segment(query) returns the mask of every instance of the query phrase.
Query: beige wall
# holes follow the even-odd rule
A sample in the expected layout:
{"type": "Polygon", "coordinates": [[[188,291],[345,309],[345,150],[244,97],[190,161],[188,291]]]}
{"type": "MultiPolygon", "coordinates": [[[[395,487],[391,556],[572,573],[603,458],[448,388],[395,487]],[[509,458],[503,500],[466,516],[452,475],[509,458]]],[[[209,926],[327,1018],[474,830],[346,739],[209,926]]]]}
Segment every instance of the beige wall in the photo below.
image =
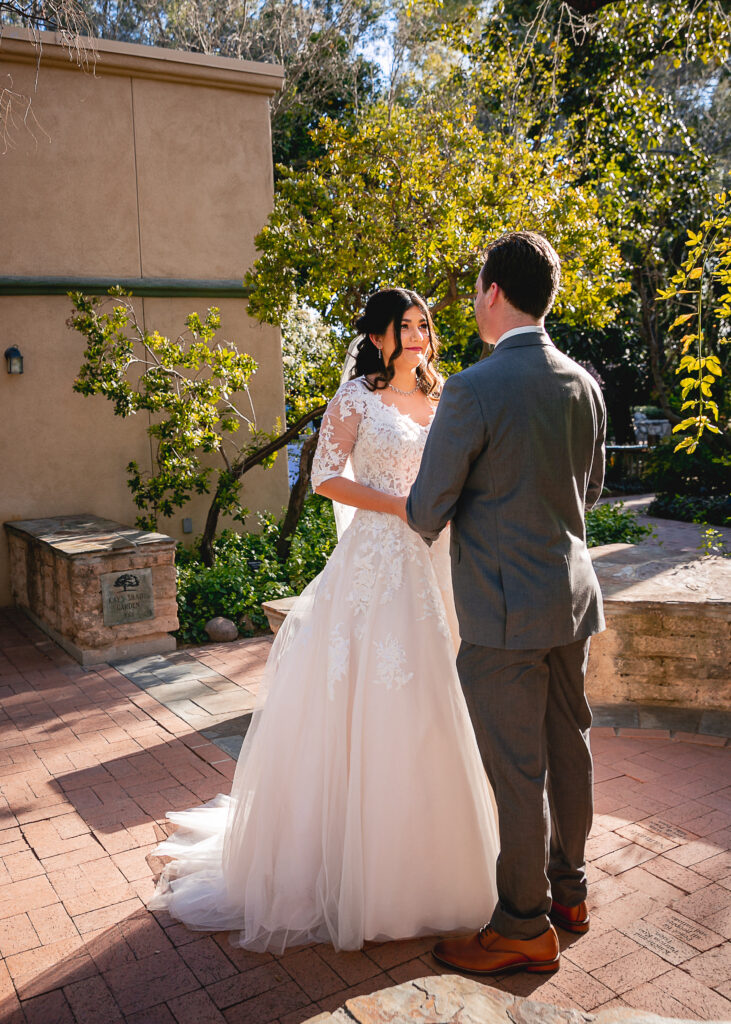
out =
{"type": "MultiPolygon", "coordinates": [[[[13,90],[32,96],[32,109],[41,129],[15,131],[13,148],[0,157],[0,275],[240,280],[255,258],[254,238],[272,206],[272,174],[268,98],[282,80],[275,67],[109,42],[98,43],[95,75],[80,70],[50,34],[45,34],[36,92],[35,51],[19,30],[7,30],[0,44],[0,76],[11,76],[13,90]]],[[[151,464],[146,418],[118,419],[104,398],[83,398],[70,390],[83,353],[83,338],[64,326],[72,308],[66,296],[4,296],[0,296],[0,356],[9,345],[19,345],[26,363],[23,376],[9,376],[0,364],[0,522],[87,511],[132,524],[136,513],[126,483],[125,465],[133,458],[148,468],[151,464]]],[[[188,312],[218,305],[222,313],[221,339],[229,339],[260,362],[251,390],[260,427],[269,428],[284,412],[279,333],[248,318],[244,299],[178,296],[138,299],[135,305],[147,328],[178,335],[188,312]]],[[[245,478],[243,501],[249,508],[279,510],[288,499],[285,456],[270,471],[255,470],[245,478]]],[[[192,516],[195,534],[201,531],[208,503],[199,498],[159,527],[182,540],[182,517],[192,516]]],[[[10,602],[5,531],[0,538],[0,605],[10,602]]]]}

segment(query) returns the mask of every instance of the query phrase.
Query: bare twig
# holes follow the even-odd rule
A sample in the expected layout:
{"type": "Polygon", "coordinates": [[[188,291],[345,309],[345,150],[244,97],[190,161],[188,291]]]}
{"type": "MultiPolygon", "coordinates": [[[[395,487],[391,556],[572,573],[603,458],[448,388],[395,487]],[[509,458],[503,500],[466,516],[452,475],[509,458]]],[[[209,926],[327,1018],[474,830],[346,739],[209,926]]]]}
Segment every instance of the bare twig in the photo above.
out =
{"type": "MultiPolygon", "coordinates": [[[[0,49],[2,44],[2,29],[9,25],[18,25],[29,29],[31,42],[36,51],[36,74],[32,93],[37,93],[42,53],[41,31],[53,31],[57,33],[63,46],[68,50],[70,58],[83,70],[94,70],[96,58],[92,25],[82,5],[76,0],[0,0],[0,49]]],[[[20,124],[27,129],[37,145],[38,139],[35,128],[50,141],[50,137],[40,124],[32,109],[33,95],[14,90],[11,78],[8,74],[9,84],[0,91],[0,137],[3,146],[2,155],[15,146],[15,136],[20,124]]]]}

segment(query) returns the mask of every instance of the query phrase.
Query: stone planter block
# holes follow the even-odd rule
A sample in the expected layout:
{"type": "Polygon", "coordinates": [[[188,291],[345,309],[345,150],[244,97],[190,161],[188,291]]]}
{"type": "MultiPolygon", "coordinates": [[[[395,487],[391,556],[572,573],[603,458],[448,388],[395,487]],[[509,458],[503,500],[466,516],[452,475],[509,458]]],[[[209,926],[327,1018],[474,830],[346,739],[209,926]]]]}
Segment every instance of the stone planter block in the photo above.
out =
{"type": "Polygon", "coordinates": [[[123,657],[174,651],[176,642],[169,632],[178,628],[174,559],[176,542],[166,535],[142,531],[89,514],[4,523],[9,543],[12,594],[14,601],[34,622],[83,665],[92,665],[123,657]]]}
{"type": "Polygon", "coordinates": [[[270,628],[275,635],[281,626],[296,600],[295,596],[275,600],[262,604],[262,609],[266,615],[270,628]]]}

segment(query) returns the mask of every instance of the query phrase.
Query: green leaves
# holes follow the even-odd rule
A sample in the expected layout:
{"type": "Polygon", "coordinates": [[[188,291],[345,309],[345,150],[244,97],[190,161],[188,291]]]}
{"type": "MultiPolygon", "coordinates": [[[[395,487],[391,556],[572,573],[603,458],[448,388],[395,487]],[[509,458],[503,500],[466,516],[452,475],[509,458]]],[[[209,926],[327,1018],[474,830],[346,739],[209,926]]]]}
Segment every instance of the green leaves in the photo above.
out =
{"type": "Polygon", "coordinates": [[[681,325],[685,323],[692,318],[693,314],[689,313],[677,317],[670,325],[669,330],[672,330],[676,327],[681,325]]]}
{"type": "Polygon", "coordinates": [[[315,495],[308,498],[292,541],[289,557],[283,563],[277,558],[276,547],[282,524],[269,514],[258,515],[258,532],[241,534],[225,529],[215,541],[215,565],[209,568],[201,563],[198,543],[191,550],[179,547],[176,559],[177,569],[179,621],[178,638],[188,642],[205,642],[204,624],[213,616],[222,615],[233,619],[245,635],[265,629],[268,624],[261,608],[262,602],[299,593],[322,569],[337,541],[332,505],[328,500],[315,495]]]}
{"type": "MultiPolygon", "coordinates": [[[[248,384],[257,367],[255,360],[231,346],[214,343],[221,322],[218,308],[210,308],[204,317],[192,312],[186,319],[187,333],[173,340],[155,331],[146,331],[138,323],[133,305],[128,300],[105,311],[100,299],[71,294],[75,312],[67,323],[86,338],[84,360],[74,383],[74,390],[85,395],[101,394],[113,403],[115,414],[124,418],[145,411],[152,417],[146,431],[154,443],[155,471],[146,473],[134,460],[127,465],[128,484],[140,514],[136,521],[141,528],[157,529],[159,517],[170,517],[195,494],[209,493],[212,477],[217,476],[214,500],[221,511],[234,513],[241,509],[237,499],[241,480],[230,468],[251,454],[258,444],[271,441],[272,435],[256,431],[255,425],[235,403],[236,396],[242,394],[251,409],[248,384]],[[220,452],[225,466],[217,472],[212,466],[203,464],[204,456],[220,452]],[[230,437],[245,426],[247,439],[236,445],[230,437]]],[[[120,289],[113,289],[113,296],[125,295],[120,289]]]]}
{"type": "Polygon", "coordinates": [[[344,355],[342,343],[333,329],[327,325],[317,311],[303,304],[296,298],[281,321],[283,377],[287,404],[298,418],[310,409],[328,402],[339,385],[344,355]]]}
{"type": "Polygon", "coordinates": [[[622,501],[609,504],[601,504],[585,514],[587,546],[591,547],[613,543],[636,543],[652,532],[651,527],[641,525],[638,521],[635,513],[625,507],[622,501]]]}
{"type": "MultiPolygon", "coordinates": [[[[723,192],[714,195],[714,208],[702,222],[700,231],[688,229],[686,246],[689,250],[667,289],[658,292],[658,298],[665,301],[675,301],[691,306],[692,311],[677,316],[669,326],[671,331],[695,318],[696,332],[682,336],[679,343],[682,355],[676,373],[689,373],[680,382],[683,411],[694,410],[694,414],[674,426],[673,432],[682,433],[692,429],[692,434],[681,439],[674,451],[694,452],[704,432],[720,434],[718,402],[714,400],[712,388],[724,374],[720,358],[714,353],[706,355],[704,349],[705,333],[703,329],[705,295],[710,298],[711,310],[716,321],[722,322],[731,318],[731,296],[721,291],[727,283],[728,267],[731,262],[731,202],[727,193],[723,192]],[[697,357],[687,353],[691,343],[697,346],[697,357]]],[[[728,341],[728,335],[719,334],[717,341],[721,345],[728,341]]]]}
{"type": "Polygon", "coordinates": [[[428,299],[440,328],[447,327],[454,342],[463,346],[475,330],[470,306],[484,245],[507,229],[530,228],[546,232],[562,256],[564,281],[556,312],[568,321],[602,325],[613,319],[613,300],[628,288],[619,275],[620,259],[602,224],[597,197],[575,183],[575,174],[562,141],[537,146],[497,131],[486,135],[476,123],[474,109],[465,103],[437,112],[424,103],[413,108],[372,106],[353,127],[325,117],[314,134],[324,154],[299,173],[282,170],[272,215],[256,242],[261,255],[247,281],[254,289],[248,309],[261,320],[284,322],[295,295],[343,339],[352,331],[352,322],[368,294],[381,286],[398,285],[416,289],[428,299]]]}

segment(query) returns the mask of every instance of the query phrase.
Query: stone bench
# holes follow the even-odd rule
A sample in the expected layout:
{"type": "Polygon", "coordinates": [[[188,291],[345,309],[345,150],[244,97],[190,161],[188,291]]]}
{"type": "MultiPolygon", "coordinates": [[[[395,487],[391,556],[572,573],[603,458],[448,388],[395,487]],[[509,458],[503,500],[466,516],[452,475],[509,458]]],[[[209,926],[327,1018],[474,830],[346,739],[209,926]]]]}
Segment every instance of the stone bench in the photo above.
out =
{"type": "Polygon", "coordinates": [[[293,606],[297,598],[293,596],[267,602],[262,604],[262,608],[267,618],[270,628],[274,634],[276,634],[293,606]]]}
{"type": "Polygon", "coordinates": [[[178,628],[176,594],[175,541],[168,536],[139,530],[89,514],[4,523],[9,543],[11,585],[14,602],[45,632],[85,667],[117,658],[174,651],[176,642],[169,632],[178,628]]]}

